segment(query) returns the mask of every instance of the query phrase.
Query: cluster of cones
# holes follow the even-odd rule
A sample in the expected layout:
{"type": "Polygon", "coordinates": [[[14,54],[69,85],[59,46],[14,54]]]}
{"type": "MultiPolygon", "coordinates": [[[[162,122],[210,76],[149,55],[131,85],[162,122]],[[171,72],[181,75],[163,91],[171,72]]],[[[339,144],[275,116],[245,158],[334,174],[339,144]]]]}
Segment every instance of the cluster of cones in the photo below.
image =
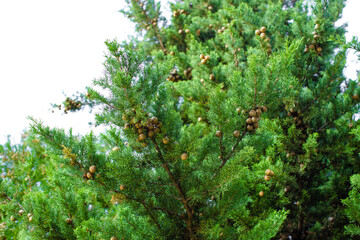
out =
{"type": "Polygon", "coordinates": [[[97,166],[93,165],[89,167],[89,171],[83,174],[83,178],[86,179],[92,179],[94,176],[96,171],[96,167],[97,166]]]}
{"type": "Polygon", "coordinates": [[[264,41],[260,43],[263,45],[261,46],[265,48],[267,53],[270,54],[272,52],[270,43],[269,43],[271,38],[267,37],[266,32],[266,27],[262,26],[264,27],[259,28],[261,29],[256,29],[255,31],[255,35],[261,36],[259,37],[264,41]]]}
{"type": "Polygon", "coordinates": [[[82,105],[80,101],[75,101],[71,99],[68,97],[67,97],[64,104],[65,108],[65,113],[70,110],[74,111],[80,109],[82,105]]]}
{"type": "MultiPolygon", "coordinates": [[[[138,135],[137,142],[142,142],[142,146],[145,147],[147,146],[146,139],[155,137],[155,135],[161,131],[162,124],[158,119],[158,118],[154,116],[155,117],[148,118],[146,122],[136,121],[136,123],[133,117],[130,122],[127,122],[124,126],[124,130],[131,129],[133,129],[138,135]]],[[[127,117],[128,116],[124,115],[123,120],[127,121],[127,117]]]]}
{"type": "Polygon", "coordinates": [[[316,30],[312,33],[313,35],[313,39],[310,45],[305,46],[304,52],[306,53],[310,51],[311,50],[313,50],[317,52],[317,54],[320,54],[322,51],[322,49],[319,44],[320,35],[319,35],[318,31],[320,27],[319,23],[318,25],[317,23],[314,28],[316,30]]]}
{"type": "Polygon", "coordinates": [[[273,171],[269,169],[268,168],[265,172],[265,173],[264,177],[265,181],[269,181],[271,178],[272,177],[275,175],[273,171]]]}
{"type": "Polygon", "coordinates": [[[192,77],[192,72],[191,74],[192,70],[192,69],[193,68],[189,67],[185,70],[184,69],[184,73],[183,71],[185,77],[188,79],[191,79],[192,77]]]}
{"type": "Polygon", "coordinates": [[[262,113],[267,111],[267,107],[265,106],[260,106],[262,107],[258,107],[249,111],[247,120],[246,121],[246,127],[248,131],[255,131],[259,126],[260,117],[262,113]]]}
{"type": "Polygon", "coordinates": [[[304,123],[302,113],[301,111],[297,111],[295,108],[290,108],[288,115],[289,117],[293,117],[293,120],[295,124],[297,129],[299,129],[304,133],[306,130],[306,125],[304,123]]]}
{"type": "Polygon", "coordinates": [[[170,73],[170,75],[167,79],[167,81],[176,82],[180,81],[181,79],[182,81],[181,77],[181,76],[182,75],[178,74],[177,69],[173,69],[170,73]]]}
{"type": "Polygon", "coordinates": [[[173,13],[173,17],[177,17],[181,14],[186,14],[185,10],[181,9],[182,10],[178,9],[176,10],[174,10],[173,13]]]}

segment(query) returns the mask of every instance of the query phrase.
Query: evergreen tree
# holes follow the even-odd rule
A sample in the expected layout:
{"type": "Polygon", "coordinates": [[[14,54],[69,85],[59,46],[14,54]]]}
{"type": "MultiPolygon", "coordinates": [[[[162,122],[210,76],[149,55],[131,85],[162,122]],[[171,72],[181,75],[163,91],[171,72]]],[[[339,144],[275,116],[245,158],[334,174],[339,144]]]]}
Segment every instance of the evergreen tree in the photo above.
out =
{"type": "Polygon", "coordinates": [[[354,188],[350,192],[350,177],[360,171],[358,139],[360,126],[353,116],[358,112],[360,88],[357,80],[346,79],[343,75],[347,48],[359,49],[357,41],[344,43],[344,27],[334,27],[344,7],[344,0],[287,1],[269,0],[187,0],[171,4],[172,16],[170,24],[161,14],[161,5],[155,1],[127,0],[129,8],[122,11],[134,22],[143,39],[120,43],[115,40],[106,41],[108,52],[104,65],[105,73],[86,93],[64,102],[65,111],[76,111],[87,105],[100,107],[101,111],[96,114],[96,124],[108,126],[106,132],[97,137],[91,133],[85,136],[76,136],[61,129],[51,129],[33,117],[29,139],[18,146],[6,145],[2,147],[3,162],[2,169],[0,217],[2,222],[0,231],[4,239],[280,239],[343,239],[359,233],[358,227],[349,224],[360,220],[354,210],[359,208],[357,197],[358,174],[351,177],[354,188]]]}

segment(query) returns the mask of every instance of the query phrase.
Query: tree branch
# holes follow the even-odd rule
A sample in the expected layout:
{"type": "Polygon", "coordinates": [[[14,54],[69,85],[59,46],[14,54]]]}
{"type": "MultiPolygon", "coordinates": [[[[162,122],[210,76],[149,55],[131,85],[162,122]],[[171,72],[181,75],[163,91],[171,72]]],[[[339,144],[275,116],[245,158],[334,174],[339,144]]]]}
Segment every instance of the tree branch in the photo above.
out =
{"type": "Polygon", "coordinates": [[[240,136],[235,144],[232,148],[228,156],[224,158],[223,157],[221,164],[219,168],[216,172],[211,179],[212,180],[213,180],[222,168],[226,163],[233,155],[235,152],[235,150],[238,145],[243,138],[247,132],[247,130],[243,131],[243,132],[241,136],[240,136]]]}
{"type": "Polygon", "coordinates": [[[164,158],[158,145],[154,139],[151,139],[158,153],[160,160],[163,164],[163,167],[166,171],[168,175],[178,192],[181,198],[181,200],[186,210],[188,218],[186,222],[188,230],[190,235],[190,239],[194,239],[192,227],[192,221],[193,215],[191,207],[188,204],[188,202],[184,192],[183,191],[180,185],[180,182],[175,179],[168,166],[164,158]]]}

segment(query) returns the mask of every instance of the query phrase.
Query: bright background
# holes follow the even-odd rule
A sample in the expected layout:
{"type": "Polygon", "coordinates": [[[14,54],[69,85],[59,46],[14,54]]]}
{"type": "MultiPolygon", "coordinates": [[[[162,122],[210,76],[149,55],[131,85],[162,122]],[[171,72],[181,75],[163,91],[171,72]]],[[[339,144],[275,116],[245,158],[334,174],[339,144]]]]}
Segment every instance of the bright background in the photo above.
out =
{"type": "MultiPolygon", "coordinates": [[[[134,25],[118,11],[126,5],[123,0],[17,0],[11,1],[0,1],[0,110],[0,145],[6,141],[7,135],[11,134],[10,139],[14,142],[20,142],[21,133],[28,128],[30,122],[26,116],[32,116],[43,121],[47,125],[66,129],[73,128],[74,133],[86,134],[91,128],[97,133],[101,132],[102,128],[90,127],[88,123],[93,121],[93,115],[86,110],[75,114],[66,114],[58,110],[52,113],[50,103],[60,104],[65,98],[64,93],[70,96],[78,91],[84,92],[86,86],[90,86],[94,78],[102,77],[104,56],[106,49],[104,40],[116,38],[120,41],[127,40],[129,35],[134,35],[134,25]]],[[[360,0],[348,0],[347,5],[343,12],[343,18],[338,24],[348,22],[348,28],[347,41],[354,36],[360,37],[360,29],[358,25],[360,18],[358,11],[360,4],[360,0]]],[[[356,79],[357,75],[356,71],[360,68],[354,53],[348,53],[349,66],[346,70],[347,78],[356,79]]]]}

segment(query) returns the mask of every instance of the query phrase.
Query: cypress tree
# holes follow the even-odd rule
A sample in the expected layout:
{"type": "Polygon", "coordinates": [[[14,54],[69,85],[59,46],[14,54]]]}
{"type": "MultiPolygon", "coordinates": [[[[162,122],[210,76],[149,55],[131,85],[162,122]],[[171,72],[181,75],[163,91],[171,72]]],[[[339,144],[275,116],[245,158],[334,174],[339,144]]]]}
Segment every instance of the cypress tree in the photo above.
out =
{"type": "Polygon", "coordinates": [[[344,0],[287,1],[269,0],[185,0],[171,4],[172,15],[170,23],[162,14],[160,4],[156,1],[127,0],[128,8],[121,11],[137,24],[142,40],[134,38],[124,43],[113,40],[105,41],[108,51],[104,64],[105,72],[103,77],[95,80],[85,93],[64,102],[65,111],[76,111],[86,106],[99,107],[100,111],[96,114],[96,125],[105,125],[108,129],[98,137],[93,134],[78,136],[60,129],[50,127],[33,117],[29,136],[19,145],[13,146],[9,143],[1,147],[2,166],[0,218],[2,222],[0,232],[3,239],[261,239],[342,239],[359,234],[358,195],[360,166],[358,146],[360,127],[353,115],[359,111],[359,80],[346,79],[343,74],[347,48],[360,49],[356,38],[350,44],[344,41],[344,27],[335,27],[344,6],[344,0]]]}

